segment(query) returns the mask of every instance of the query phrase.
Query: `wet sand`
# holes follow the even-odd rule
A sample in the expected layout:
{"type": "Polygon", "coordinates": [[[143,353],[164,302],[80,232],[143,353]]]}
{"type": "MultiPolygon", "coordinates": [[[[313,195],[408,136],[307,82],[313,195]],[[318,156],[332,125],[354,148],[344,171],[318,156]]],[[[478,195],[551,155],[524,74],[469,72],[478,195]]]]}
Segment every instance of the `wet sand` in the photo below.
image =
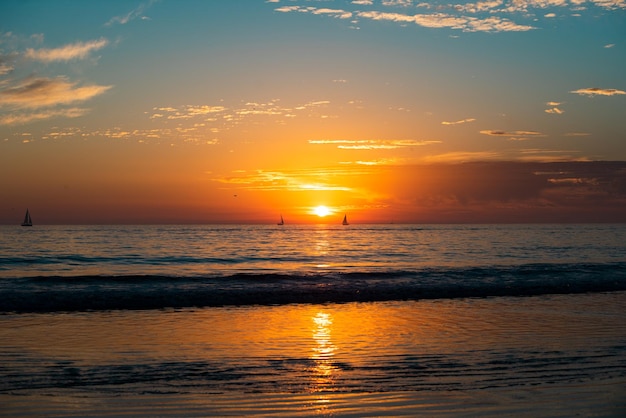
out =
{"type": "Polygon", "coordinates": [[[619,417],[626,413],[626,292],[600,294],[399,302],[143,311],[122,311],[13,315],[0,315],[0,416],[268,416],[277,417],[306,416],[545,416],[556,417],[589,416],[619,417]]]}

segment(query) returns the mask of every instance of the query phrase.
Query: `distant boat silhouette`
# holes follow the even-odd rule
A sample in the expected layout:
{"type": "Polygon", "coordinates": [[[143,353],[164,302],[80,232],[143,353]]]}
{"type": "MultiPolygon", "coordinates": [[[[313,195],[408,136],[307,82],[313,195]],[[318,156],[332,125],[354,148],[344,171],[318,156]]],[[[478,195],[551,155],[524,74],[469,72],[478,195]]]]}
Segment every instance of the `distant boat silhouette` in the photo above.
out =
{"type": "Polygon", "coordinates": [[[280,222],[277,223],[277,225],[284,225],[284,221],[281,213],[280,218],[280,222]]]}
{"type": "Polygon", "coordinates": [[[344,215],[343,222],[342,220],[342,225],[349,225],[348,221],[347,220],[347,215],[344,215]]]}
{"type": "Polygon", "coordinates": [[[27,208],[24,220],[21,224],[21,226],[32,226],[32,220],[28,209],[27,208]]]}

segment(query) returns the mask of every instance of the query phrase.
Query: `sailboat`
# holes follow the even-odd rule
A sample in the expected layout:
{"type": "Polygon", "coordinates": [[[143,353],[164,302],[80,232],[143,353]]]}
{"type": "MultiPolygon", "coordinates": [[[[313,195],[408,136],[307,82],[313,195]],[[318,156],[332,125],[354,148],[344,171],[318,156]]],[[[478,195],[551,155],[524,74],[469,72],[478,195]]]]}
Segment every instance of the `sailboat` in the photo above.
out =
{"type": "Polygon", "coordinates": [[[27,208],[24,220],[21,224],[21,226],[32,226],[32,220],[28,209],[27,208]]]}
{"type": "Polygon", "coordinates": [[[280,222],[277,223],[277,225],[284,225],[284,221],[281,213],[280,218],[280,222]]]}
{"type": "Polygon", "coordinates": [[[343,222],[342,220],[342,225],[349,225],[348,221],[347,220],[347,215],[344,215],[343,222]]]}

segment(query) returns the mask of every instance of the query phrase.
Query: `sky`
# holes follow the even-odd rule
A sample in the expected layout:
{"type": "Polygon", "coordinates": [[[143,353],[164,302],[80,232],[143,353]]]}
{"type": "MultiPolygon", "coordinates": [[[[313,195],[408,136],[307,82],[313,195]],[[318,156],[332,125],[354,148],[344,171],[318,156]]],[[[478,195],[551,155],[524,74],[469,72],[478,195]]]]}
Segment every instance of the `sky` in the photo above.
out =
{"type": "Polygon", "coordinates": [[[149,0],[143,1],[5,0],[0,3],[0,224],[19,224],[27,207],[35,224],[184,223],[276,223],[282,214],[286,223],[339,223],[345,214],[354,223],[626,222],[626,0],[500,0],[471,2],[395,0],[149,0]]]}

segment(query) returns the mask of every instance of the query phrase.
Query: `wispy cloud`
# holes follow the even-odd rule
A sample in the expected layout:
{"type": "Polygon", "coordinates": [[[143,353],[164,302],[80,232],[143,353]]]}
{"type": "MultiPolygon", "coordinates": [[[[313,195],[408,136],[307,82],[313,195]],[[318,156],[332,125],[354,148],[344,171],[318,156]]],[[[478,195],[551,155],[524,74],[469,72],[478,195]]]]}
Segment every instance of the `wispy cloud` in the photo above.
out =
{"type": "Polygon", "coordinates": [[[339,176],[355,176],[357,172],[352,170],[348,171],[339,169],[312,169],[310,170],[278,171],[272,171],[260,170],[249,172],[238,172],[231,176],[215,178],[214,181],[227,184],[246,190],[273,191],[293,191],[297,192],[308,191],[350,191],[350,188],[331,181],[339,176]]]}
{"type": "Polygon", "coordinates": [[[626,94],[626,92],[621,90],[615,89],[606,89],[593,87],[591,88],[585,88],[576,90],[570,92],[577,94],[585,96],[594,96],[599,95],[603,96],[624,95],[626,94]]]}
{"type": "Polygon", "coordinates": [[[44,120],[56,117],[74,118],[82,116],[89,111],[88,109],[78,108],[71,108],[67,109],[51,109],[35,112],[24,113],[14,112],[8,114],[0,117],[0,125],[17,125],[24,124],[35,121],[44,120]]]}
{"type": "Polygon", "coordinates": [[[102,39],[85,42],[78,42],[66,45],[58,48],[48,49],[38,49],[28,48],[24,55],[27,58],[44,62],[65,61],[69,61],[75,59],[85,59],[92,51],[96,51],[104,47],[109,43],[107,39],[101,38],[102,39]]]}
{"type": "Polygon", "coordinates": [[[570,137],[583,137],[590,136],[590,133],[582,132],[569,132],[571,133],[567,133],[563,136],[570,137]]]}
{"type": "Polygon", "coordinates": [[[500,159],[502,156],[500,153],[492,151],[482,151],[472,152],[460,151],[458,152],[453,152],[428,156],[421,158],[420,161],[427,163],[455,163],[475,161],[480,161],[500,159]]]}
{"type": "Polygon", "coordinates": [[[11,64],[7,58],[0,55],[0,76],[2,76],[10,73],[14,70],[14,66],[11,64]]]}
{"type": "Polygon", "coordinates": [[[490,130],[482,130],[484,131],[480,131],[480,133],[493,136],[520,136],[539,135],[543,135],[539,132],[533,131],[512,131],[490,130]]]}
{"type": "Polygon", "coordinates": [[[315,9],[310,12],[316,15],[326,15],[337,18],[342,19],[348,19],[352,17],[352,13],[351,12],[340,9],[319,8],[321,9],[315,9]]]}
{"type": "Polygon", "coordinates": [[[203,116],[222,112],[227,109],[223,106],[195,105],[187,105],[179,108],[167,107],[157,107],[153,108],[154,113],[149,117],[152,119],[164,117],[168,119],[187,119],[199,116],[203,116]]]}
{"type": "Polygon", "coordinates": [[[71,103],[85,101],[101,94],[109,90],[112,86],[89,85],[83,86],[78,86],[77,83],[68,82],[65,78],[45,78],[28,78],[24,80],[16,85],[0,91],[0,107],[9,107],[15,109],[33,109],[57,105],[63,105],[71,103]]]}
{"type": "Polygon", "coordinates": [[[127,23],[136,19],[149,20],[149,18],[144,15],[145,11],[151,7],[157,0],[151,0],[141,4],[137,7],[129,12],[123,15],[115,16],[105,23],[105,26],[109,27],[115,24],[119,24],[123,25],[127,23]]]}
{"type": "MultiPolygon", "coordinates": [[[[527,31],[536,28],[532,26],[518,24],[506,18],[502,18],[497,16],[491,16],[484,18],[480,18],[473,16],[455,15],[444,13],[422,14],[411,15],[393,12],[373,11],[359,11],[351,12],[339,9],[320,9],[313,7],[308,7],[291,5],[289,6],[283,6],[275,9],[276,11],[285,13],[294,12],[309,13],[319,15],[328,15],[344,19],[348,19],[354,17],[376,21],[389,21],[404,24],[413,23],[420,26],[428,28],[447,28],[471,32],[496,32],[527,31]]],[[[383,6],[397,6],[398,2],[385,2],[383,6]]]]}
{"type": "Polygon", "coordinates": [[[477,120],[474,118],[468,118],[466,119],[455,121],[442,121],[441,124],[444,125],[455,125],[473,122],[477,120]]]}
{"type": "MultiPolygon", "coordinates": [[[[379,10],[349,10],[322,8],[308,6],[292,5],[277,7],[276,11],[285,13],[294,12],[333,16],[344,19],[351,19],[351,23],[355,25],[362,19],[377,21],[388,21],[406,25],[411,23],[428,28],[446,28],[468,32],[523,32],[535,29],[537,10],[562,8],[568,9],[572,12],[586,8],[584,0],[489,0],[457,4],[452,3],[436,4],[411,0],[383,0],[377,3],[379,10]],[[433,13],[407,14],[405,12],[413,8],[419,8],[437,11],[433,13]],[[513,16],[528,21],[532,19],[533,24],[523,24],[513,21],[513,16]]],[[[590,0],[591,5],[605,10],[626,9],[626,0],[590,0]]],[[[375,2],[371,0],[352,0],[349,5],[370,7],[375,6],[375,2]]],[[[554,9],[543,13],[544,19],[551,19],[558,16],[554,9]]]]}
{"type": "Polygon", "coordinates": [[[442,13],[408,15],[404,14],[374,11],[357,12],[357,17],[378,21],[382,20],[403,23],[413,23],[428,28],[447,28],[460,30],[468,32],[498,32],[521,31],[528,31],[536,28],[530,26],[517,24],[507,19],[493,16],[482,19],[470,16],[458,16],[442,13]]]}
{"type": "Polygon", "coordinates": [[[580,151],[572,150],[555,150],[543,149],[537,148],[539,149],[524,149],[520,151],[520,155],[517,159],[518,161],[529,162],[546,162],[569,161],[589,161],[588,157],[580,156],[580,151]]]}
{"type": "Polygon", "coordinates": [[[207,122],[215,121],[217,117],[232,123],[240,122],[250,117],[259,116],[280,116],[286,118],[294,118],[306,111],[308,117],[319,117],[324,118],[328,117],[327,115],[319,114],[319,110],[328,106],[331,102],[324,100],[312,101],[297,105],[294,107],[281,106],[278,99],[274,99],[264,103],[256,102],[248,102],[242,105],[235,107],[228,107],[221,105],[186,105],[175,107],[170,106],[154,107],[149,117],[152,119],[158,119],[162,118],[166,120],[185,119],[200,118],[207,122]]]}
{"type": "Polygon", "coordinates": [[[545,136],[543,133],[535,131],[513,131],[491,130],[483,130],[479,132],[485,135],[501,137],[505,137],[509,140],[525,140],[530,138],[528,137],[540,137],[545,136]]]}
{"type": "Polygon", "coordinates": [[[559,115],[565,113],[565,111],[557,107],[553,107],[555,108],[545,109],[546,114],[547,113],[552,114],[557,114],[559,115]]]}
{"type": "Polygon", "coordinates": [[[394,149],[429,145],[441,143],[441,141],[435,140],[427,140],[423,141],[413,140],[359,140],[331,139],[329,140],[309,140],[309,144],[324,145],[336,145],[338,149],[361,150],[373,150],[394,149]]]}

